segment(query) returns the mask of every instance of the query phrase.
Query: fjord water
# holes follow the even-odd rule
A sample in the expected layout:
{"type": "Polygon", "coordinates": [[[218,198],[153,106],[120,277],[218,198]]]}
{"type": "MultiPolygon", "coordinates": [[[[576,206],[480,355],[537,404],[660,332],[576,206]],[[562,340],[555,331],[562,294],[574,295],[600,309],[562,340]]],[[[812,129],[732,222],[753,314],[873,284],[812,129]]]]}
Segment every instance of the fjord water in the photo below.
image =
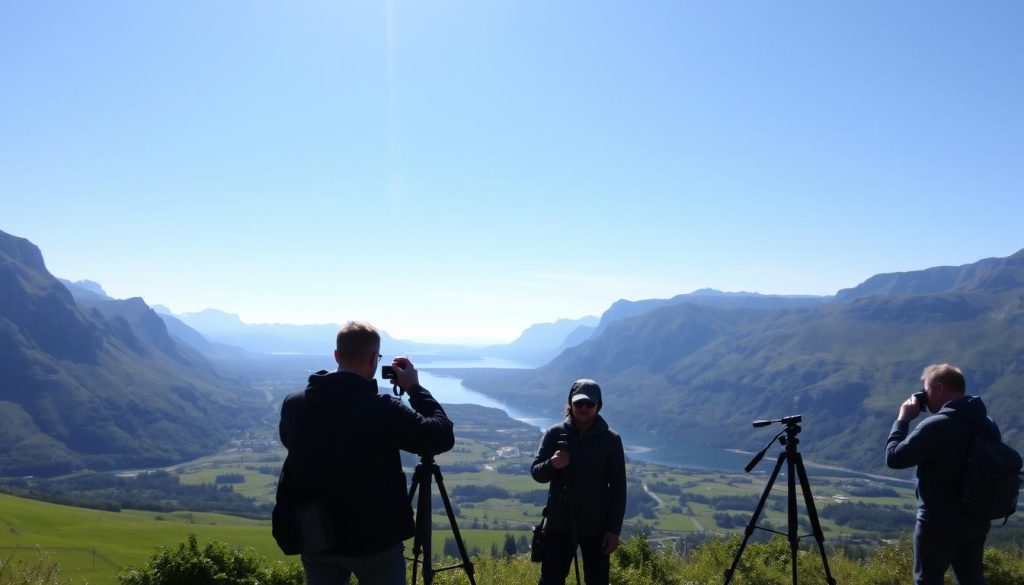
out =
{"type": "MultiPolygon", "coordinates": [[[[435,361],[418,364],[421,384],[426,388],[443,404],[474,404],[503,410],[512,418],[538,427],[538,441],[541,431],[563,419],[552,415],[560,409],[554,408],[546,414],[526,412],[463,386],[460,378],[435,375],[429,371],[433,368],[472,368],[477,367],[524,368],[528,367],[515,362],[488,358],[477,361],[435,361]]],[[[676,442],[669,445],[659,445],[635,436],[614,420],[609,420],[609,424],[621,434],[629,457],[645,462],[677,467],[730,472],[739,472],[752,456],[725,450],[709,448],[683,442],[676,442]]],[[[758,469],[766,469],[770,471],[773,461],[759,464],[758,469]]],[[[564,397],[556,396],[551,399],[557,403],[564,397]]]]}

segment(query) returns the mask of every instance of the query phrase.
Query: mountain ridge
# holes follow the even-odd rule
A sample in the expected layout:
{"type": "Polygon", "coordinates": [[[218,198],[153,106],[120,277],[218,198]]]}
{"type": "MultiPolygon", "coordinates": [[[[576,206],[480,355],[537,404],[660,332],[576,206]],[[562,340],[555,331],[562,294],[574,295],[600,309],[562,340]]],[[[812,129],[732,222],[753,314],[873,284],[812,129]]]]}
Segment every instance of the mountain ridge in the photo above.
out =
{"type": "Polygon", "coordinates": [[[5,374],[0,383],[0,475],[64,473],[82,468],[105,469],[173,463],[217,450],[238,428],[252,423],[268,407],[243,380],[224,376],[197,351],[172,340],[161,318],[141,299],[105,300],[79,306],[70,290],[47,271],[41,251],[28,241],[0,231],[0,368],[5,374]]]}
{"type": "Polygon", "coordinates": [[[963,268],[956,291],[936,294],[870,294],[847,300],[836,299],[795,307],[763,309],[700,305],[690,302],[665,304],[647,312],[609,323],[607,329],[536,370],[519,372],[462,370],[464,385],[517,407],[557,414],[570,381],[580,377],[596,378],[605,390],[605,411],[612,423],[649,443],[664,445],[685,441],[715,448],[759,449],[763,436],[748,430],[751,420],[804,414],[803,451],[816,461],[871,472],[894,474],[882,466],[881,447],[901,402],[919,387],[920,370],[932,363],[951,362],[965,369],[969,391],[981,394],[1010,444],[1024,450],[1024,409],[1017,398],[1024,380],[1024,287],[1014,287],[1024,270],[1019,254],[1004,261],[963,268]]]}

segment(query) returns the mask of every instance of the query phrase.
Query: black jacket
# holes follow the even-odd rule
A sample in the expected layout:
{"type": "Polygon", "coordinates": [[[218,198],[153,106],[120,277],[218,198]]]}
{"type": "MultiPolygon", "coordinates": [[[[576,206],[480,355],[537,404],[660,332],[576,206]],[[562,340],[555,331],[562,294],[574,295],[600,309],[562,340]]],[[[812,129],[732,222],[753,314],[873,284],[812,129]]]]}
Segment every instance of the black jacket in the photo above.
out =
{"type": "Polygon", "coordinates": [[[886,445],[886,463],[890,468],[901,469],[916,466],[918,511],[917,518],[921,520],[938,521],[968,521],[959,513],[958,492],[972,436],[978,432],[987,432],[997,439],[1001,436],[998,427],[987,415],[987,409],[980,398],[968,395],[944,404],[939,412],[921,422],[908,434],[909,422],[897,420],[893,426],[886,445]]]}
{"type": "Polygon", "coordinates": [[[566,533],[572,531],[564,488],[568,471],[570,498],[579,536],[598,536],[608,532],[620,534],[624,517],[626,500],[626,480],[624,451],[621,437],[612,430],[601,416],[597,415],[593,424],[587,432],[580,433],[568,416],[563,423],[553,426],[545,432],[531,469],[532,478],[541,483],[550,483],[547,503],[548,529],[566,533]],[[570,453],[570,465],[562,470],[554,470],[549,460],[557,449],[557,443],[562,440],[567,441],[570,453]]]}
{"type": "MultiPolygon", "coordinates": [[[[378,394],[376,380],[367,380],[355,373],[322,371],[310,376],[306,390],[288,396],[283,404],[279,429],[281,441],[288,451],[279,482],[277,508],[282,509],[317,500],[326,508],[333,527],[334,539],[330,552],[353,556],[362,556],[381,551],[414,535],[413,515],[408,499],[406,478],[401,465],[399,449],[421,454],[437,454],[451,449],[454,442],[453,426],[440,405],[427,390],[416,386],[408,393],[411,409],[392,396],[378,394]]],[[[275,537],[279,530],[279,512],[275,509],[275,537]]]]}

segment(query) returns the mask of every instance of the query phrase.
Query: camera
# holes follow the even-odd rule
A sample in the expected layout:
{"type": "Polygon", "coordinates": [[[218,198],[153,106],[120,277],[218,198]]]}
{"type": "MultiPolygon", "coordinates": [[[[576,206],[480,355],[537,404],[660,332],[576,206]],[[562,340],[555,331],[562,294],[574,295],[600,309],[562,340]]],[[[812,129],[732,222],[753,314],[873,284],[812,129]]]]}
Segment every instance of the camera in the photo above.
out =
{"type": "Polygon", "coordinates": [[[385,365],[381,367],[381,375],[382,379],[389,380],[397,380],[397,375],[393,366],[385,365]]]}
{"type": "Polygon", "coordinates": [[[923,411],[927,410],[927,395],[925,391],[920,391],[912,394],[921,410],[923,411]]]}
{"type": "Polygon", "coordinates": [[[569,447],[567,441],[563,439],[556,442],[556,450],[560,451],[569,452],[569,447]]]}

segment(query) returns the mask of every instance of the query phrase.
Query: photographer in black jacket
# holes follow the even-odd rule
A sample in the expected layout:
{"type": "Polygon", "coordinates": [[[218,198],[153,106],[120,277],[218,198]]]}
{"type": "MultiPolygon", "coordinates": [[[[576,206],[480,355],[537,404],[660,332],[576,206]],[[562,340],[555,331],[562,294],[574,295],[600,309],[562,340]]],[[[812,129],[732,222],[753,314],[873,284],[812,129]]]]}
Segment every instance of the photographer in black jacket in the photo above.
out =
{"type": "Polygon", "coordinates": [[[924,387],[922,401],[912,395],[902,403],[886,444],[886,463],[890,468],[901,469],[916,466],[918,508],[913,539],[914,557],[914,584],[919,585],[942,585],[947,570],[951,565],[959,585],[984,585],[983,566],[984,547],[990,525],[989,520],[970,518],[958,506],[958,491],[973,435],[982,427],[997,441],[1000,437],[999,427],[987,416],[987,409],[980,398],[967,394],[965,377],[960,369],[949,364],[933,364],[924,369],[921,378],[924,387]],[[910,422],[922,412],[922,406],[934,415],[921,422],[913,431],[909,430],[910,422]]]}
{"type": "Polygon", "coordinates": [[[625,511],[626,495],[625,459],[622,441],[599,414],[602,406],[601,388],[594,380],[580,379],[572,385],[567,400],[565,421],[550,428],[544,435],[531,469],[532,477],[541,484],[550,482],[547,506],[546,538],[539,585],[563,585],[578,546],[582,554],[586,585],[607,585],[609,578],[609,555],[617,549],[625,511]]]}
{"type": "Polygon", "coordinates": [[[400,356],[393,361],[397,384],[409,397],[410,408],[391,395],[379,394],[374,376],[380,359],[380,334],[368,323],[348,322],[338,333],[335,353],[337,372],[320,371],[310,376],[306,390],[288,396],[283,403],[279,432],[288,453],[280,478],[274,515],[274,536],[287,554],[301,553],[307,585],[348,584],[353,573],[362,585],[397,585],[406,583],[403,541],[414,536],[413,513],[408,498],[406,478],[401,465],[399,449],[419,454],[437,454],[451,449],[454,442],[453,427],[439,403],[419,383],[417,370],[409,360],[400,356]]]}

